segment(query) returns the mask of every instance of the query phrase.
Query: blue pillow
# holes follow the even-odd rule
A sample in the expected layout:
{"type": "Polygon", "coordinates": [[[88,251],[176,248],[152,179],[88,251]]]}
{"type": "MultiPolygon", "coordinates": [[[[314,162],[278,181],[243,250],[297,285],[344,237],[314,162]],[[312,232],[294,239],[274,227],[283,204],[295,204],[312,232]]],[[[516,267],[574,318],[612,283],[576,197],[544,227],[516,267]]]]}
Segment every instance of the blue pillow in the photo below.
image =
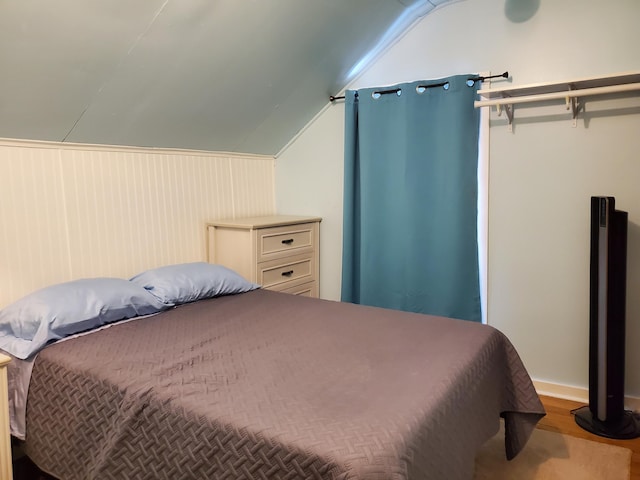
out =
{"type": "Polygon", "coordinates": [[[143,287],[165,304],[180,304],[223,295],[242,293],[259,288],[259,285],[250,282],[232,270],[220,265],[203,262],[194,262],[160,267],[146,271],[131,278],[131,282],[143,287]]]}
{"type": "Polygon", "coordinates": [[[142,288],[124,279],[114,278],[89,278],[53,285],[34,292],[19,300],[0,311],[0,348],[18,358],[25,359],[39,351],[50,342],[115,321],[159,312],[171,306],[161,302],[142,288]]]}

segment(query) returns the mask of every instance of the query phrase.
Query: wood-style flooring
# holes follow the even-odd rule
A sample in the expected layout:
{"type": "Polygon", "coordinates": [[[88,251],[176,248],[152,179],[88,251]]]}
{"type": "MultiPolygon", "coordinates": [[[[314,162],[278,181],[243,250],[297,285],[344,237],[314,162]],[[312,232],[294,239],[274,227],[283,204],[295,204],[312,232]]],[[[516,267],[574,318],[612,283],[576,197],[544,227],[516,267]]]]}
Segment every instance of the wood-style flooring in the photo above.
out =
{"type": "Polygon", "coordinates": [[[598,442],[621,446],[632,450],[631,467],[631,480],[640,480],[640,438],[629,440],[614,440],[598,436],[590,433],[578,426],[575,421],[571,411],[584,405],[583,403],[560,399],[552,397],[540,396],[548,414],[538,423],[538,428],[598,442]]]}
{"type": "MultiPolygon", "coordinates": [[[[576,424],[571,411],[576,408],[583,406],[584,404],[567,400],[559,399],[553,397],[541,396],[542,401],[548,414],[538,423],[538,428],[589,440],[621,446],[632,450],[631,469],[631,480],[640,480],[640,438],[631,440],[614,440],[594,435],[584,430],[576,424]]],[[[40,473],[26,458],[15,464],[14,480],[49,480],[52,478],[40,473]]]]}

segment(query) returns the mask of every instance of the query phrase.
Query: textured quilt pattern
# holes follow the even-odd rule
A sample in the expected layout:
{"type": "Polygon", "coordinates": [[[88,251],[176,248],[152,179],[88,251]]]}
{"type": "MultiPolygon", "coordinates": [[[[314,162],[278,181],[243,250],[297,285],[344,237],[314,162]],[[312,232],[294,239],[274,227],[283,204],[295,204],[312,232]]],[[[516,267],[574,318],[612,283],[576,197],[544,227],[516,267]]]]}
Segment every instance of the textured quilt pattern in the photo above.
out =
{"type": "Polygon", "coordinates": [[[507,339],[496,329],[468,322],[299,297],[261,290],[238,295],[205,300],[48,347],[36,359],[28,397],[26,452],[39,467],[60,479],[386,479],[472,479],[475,451],[498,430],[500,414],[505,417],[507,455],[512,457],[521,449],[544,410],[519,357],[507,339]]]}

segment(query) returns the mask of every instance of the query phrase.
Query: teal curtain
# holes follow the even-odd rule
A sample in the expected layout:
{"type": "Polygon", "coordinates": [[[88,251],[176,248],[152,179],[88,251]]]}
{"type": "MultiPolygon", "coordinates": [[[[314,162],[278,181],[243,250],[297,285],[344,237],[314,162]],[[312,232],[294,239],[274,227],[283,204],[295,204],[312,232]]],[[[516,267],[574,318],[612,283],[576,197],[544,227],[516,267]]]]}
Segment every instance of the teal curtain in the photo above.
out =
{"type": "Polygon", "coordinates": [[[346,92],[342,301],[476,321],[481,321],[477,235],[477,187],[479,112],[474,106],[477,86],[469,86],[467,80],[474,75],[459,75],[442,79],[401,84],[393,87],[372,88],[346,92]]]}

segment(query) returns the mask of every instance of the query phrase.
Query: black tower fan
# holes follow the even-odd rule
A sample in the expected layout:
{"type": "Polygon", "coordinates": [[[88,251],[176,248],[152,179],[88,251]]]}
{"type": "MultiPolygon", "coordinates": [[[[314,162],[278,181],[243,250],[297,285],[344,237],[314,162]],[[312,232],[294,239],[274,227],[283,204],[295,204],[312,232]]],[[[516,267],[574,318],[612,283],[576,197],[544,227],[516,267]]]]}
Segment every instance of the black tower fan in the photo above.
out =
{"type": "Polygon", "coordinates": [[[640,426],[632,413],[624,410],[625,330],[627,239],[627,228],[628,216],[627,212],[616,210],[614,197],[591,197],[590,262],[589,365],[589,405],[574,412],[576,423],[589,432],[605,437],[619,439],[630,439],[640,436],[640,426]]]}

